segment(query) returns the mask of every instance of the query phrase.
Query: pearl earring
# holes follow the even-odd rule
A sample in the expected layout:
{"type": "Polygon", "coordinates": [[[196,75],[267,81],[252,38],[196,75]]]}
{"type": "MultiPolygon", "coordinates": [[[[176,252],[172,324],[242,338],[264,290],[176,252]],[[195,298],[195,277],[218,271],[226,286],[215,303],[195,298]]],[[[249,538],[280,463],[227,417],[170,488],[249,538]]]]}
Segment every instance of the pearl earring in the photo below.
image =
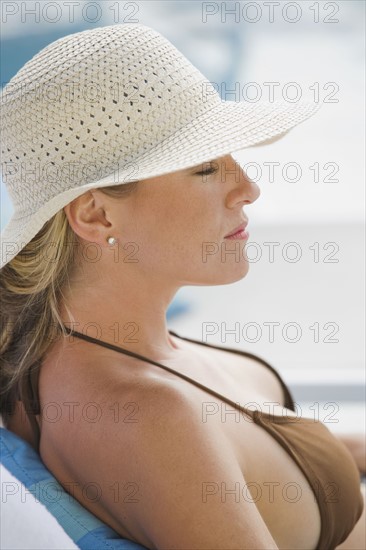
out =
{"type": "Polygon", "coordinates": [[[110,245],[114,245],[117,241],[117,239],[113,237],[109,237],[107,240],[107,241],[110,245]]]}

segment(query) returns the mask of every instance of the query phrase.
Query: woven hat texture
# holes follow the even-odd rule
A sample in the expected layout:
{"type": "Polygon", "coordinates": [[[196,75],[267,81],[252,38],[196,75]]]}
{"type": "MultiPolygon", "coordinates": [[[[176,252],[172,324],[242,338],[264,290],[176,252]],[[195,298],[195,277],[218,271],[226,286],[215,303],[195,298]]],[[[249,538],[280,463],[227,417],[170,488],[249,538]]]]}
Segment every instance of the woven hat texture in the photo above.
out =
{"type": "Polygon", "coordinates": [[[212,83],[161,34],[148,26],[139,24],[120,24],[96,28],[68,35],[49,44],[25,64],[3,89],[1,101],[1,148],[2,176],[14,207],[14,213],[1,234],[1,268],[20,252],[50,218],[68,203],[89,189],[144,179],[190,167],[238,150],[282,137],[287,131],[312,115],[318,108],[318,103],[292,102],[253,103],[222,100],[212,83]]]}

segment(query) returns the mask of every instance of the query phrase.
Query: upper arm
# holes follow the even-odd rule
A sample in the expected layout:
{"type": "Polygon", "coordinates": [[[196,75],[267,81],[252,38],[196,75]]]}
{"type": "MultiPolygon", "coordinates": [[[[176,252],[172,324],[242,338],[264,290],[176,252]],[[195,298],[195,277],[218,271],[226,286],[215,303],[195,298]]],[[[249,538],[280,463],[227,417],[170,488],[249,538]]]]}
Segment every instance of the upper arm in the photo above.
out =
{"type": "Polygon", "coordinates": [[[335,434],[338,438],[347,448],[351,454],[360,472],[366,473],[366,440],[365,435],[362,431],[357,433],[340,433],[335,434]]]}
{"type": "Polygon", "coordinates": [[[141,414],[133,430],[122,430],[113,437],[103,441],[104,453],[108,458],[108,469],[110,478],[116,480],[134,480],[136,490],[134,503],[108,502],[108,508],[116,520],[126,526],[135,539],[149,548],[210,550],[227,548],[240,550],[265,548],[276,550],[277,546],[266,526],[255,504],[249,501],[244,477],[224,433],[214,424],[201,422],[200,405],[171,388],[164,387],[159,395],[141,394],[139,399],[141,414]]]}

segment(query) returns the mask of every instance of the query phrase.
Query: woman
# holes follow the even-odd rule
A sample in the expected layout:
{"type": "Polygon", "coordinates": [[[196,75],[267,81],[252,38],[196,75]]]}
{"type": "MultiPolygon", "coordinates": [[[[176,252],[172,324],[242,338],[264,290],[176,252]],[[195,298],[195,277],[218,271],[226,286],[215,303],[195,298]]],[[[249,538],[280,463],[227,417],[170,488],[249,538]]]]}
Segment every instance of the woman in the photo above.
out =
{"type": "Polygon", "coordinates": [[[246,275],[249,266],[245,254],[247,213],[242,209],[259,198],[259,190],[234,161],[231,152],[252,145],[273,141],[315,112],[316,105],[249,104],[222,101],[205,77],[160,34],[144,25],[113,25],[70,35],[49,45],[23,67],[4,90],[2,155],[6,165],[6,182],[16,211],[2,235],[1,411],[8,427],[32,443],[51,472],[84,506],[123,536],[149,548],[216,549],[352,548],[338,544],[361,544],[364,503],[357,466],[349,450],[319,422],[297,417],[292,396],[278,373],[260,357],[180,337],[166,328],[166,311],[177,290],[184,285],[214,285],[235,283],[246,275]],[[239,246],[240,262],[234,254],[221,254],[239,246]],[[83,490],[92,483],[95,494],[83,490]]]}

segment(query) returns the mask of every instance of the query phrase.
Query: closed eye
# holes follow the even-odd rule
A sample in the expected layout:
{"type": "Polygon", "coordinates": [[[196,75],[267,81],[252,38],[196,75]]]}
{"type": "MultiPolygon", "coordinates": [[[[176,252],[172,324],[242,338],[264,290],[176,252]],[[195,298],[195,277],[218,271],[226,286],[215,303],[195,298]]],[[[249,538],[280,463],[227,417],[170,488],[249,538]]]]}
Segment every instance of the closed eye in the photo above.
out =
{"type": "Polygon", "coordinates": [[[216,165],[216,167],[212,165],[211,166],[201,171],[196,172],[195,174],[198,175],[202,176],[203,175],[208,175],[214,173],[218,171],[218,167],[216,165]]]}

